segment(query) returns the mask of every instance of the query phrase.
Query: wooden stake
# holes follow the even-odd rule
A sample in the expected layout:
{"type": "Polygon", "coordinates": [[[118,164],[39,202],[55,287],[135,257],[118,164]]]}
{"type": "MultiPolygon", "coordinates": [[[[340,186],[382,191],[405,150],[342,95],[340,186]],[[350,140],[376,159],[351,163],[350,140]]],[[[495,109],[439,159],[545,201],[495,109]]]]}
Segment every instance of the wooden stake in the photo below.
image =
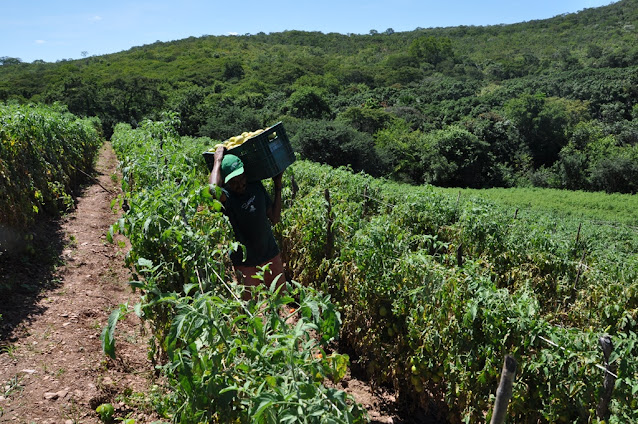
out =
{"type": "Polygon", "coordinates": [[[490,423],[493,424],[504,424],[507,414],[508,403],[512,396],[512,388],[517,368],[517,361],[511,356],[506,354],[504,362],[499,386],[497,390],[493,413],[490,423]]]}
{"type": "Polygon", "coordinates": [[[325,256],[328,258],[332,257],[333,248],[334,246],[334,236],[332,227],[333,225],[333,220],[331,208],[331,203],[329,190],[326,188],[324,192],[324,196],[326,201],[327,213],[327,236],[326,241],[325,256]]]}
{"type": "Polygon", "coordinates": [[[608,422],[610,416],[609,405],[611,402],[613,389],[615,384],[616,379],[617,363],[610,364],[609,361],[610,356],[613,349],[613,345],[610,336],[604,335],[599,338],[599,343],[603,351],[604,359],[605,359],[606,371],[603,386],[603,390],[598,404],[596,410],[596,414],[599,420],[608,422]]]}
{"type": "Polygon", "coordinates": [[[579,223],[579,225],[577,233],[576,241],[576,245],[578,245],[580,236],[581,229],[582,223],[579,223]]]}

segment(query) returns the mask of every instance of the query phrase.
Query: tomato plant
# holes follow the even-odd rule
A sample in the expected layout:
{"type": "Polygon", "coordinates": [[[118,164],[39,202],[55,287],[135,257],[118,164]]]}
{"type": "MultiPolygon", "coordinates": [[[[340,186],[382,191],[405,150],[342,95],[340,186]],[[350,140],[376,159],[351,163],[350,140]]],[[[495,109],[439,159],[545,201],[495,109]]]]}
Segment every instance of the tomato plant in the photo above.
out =
{"type": "Polygon", "coordinates": [[[160,122],[145,121],[137,130],[125,125],[117,126],[112,141],[121,161],[127,211],[110,229],[109,240],[119,231],[129,238],[132,247],[126,259],[134,271],[134,280],[129,284],[142,292],[141,302],[131,308],[124,305],[114,311],[103,333],[104,351],[111,356],[116,354],[115,326],[120,318],[133,311],[151,324],[154,331],[152,342],[154,355],[170,386],[164,407],[169,418],[182,423],[219,422],[271,423],[301,421],[313,423],[329,422],[348,423],[364,422],[366,412],[343,392],[323,385],[325,378],[336,382],[345,375],[348,357],[327,351],[329,344],[338,336],[341,319],[329,296],[291,281],[283,293],[276,286],[255,288],[250,302],[239,301],[243,288],[234,283],[228,257],[229,250],[239,247],[232,240],[229,223],[221,213],[221,204],[209,194],[202,154],[212,144],[211,140],[178,137],[173,129],[178,122],[172,114],[160,122]]]}

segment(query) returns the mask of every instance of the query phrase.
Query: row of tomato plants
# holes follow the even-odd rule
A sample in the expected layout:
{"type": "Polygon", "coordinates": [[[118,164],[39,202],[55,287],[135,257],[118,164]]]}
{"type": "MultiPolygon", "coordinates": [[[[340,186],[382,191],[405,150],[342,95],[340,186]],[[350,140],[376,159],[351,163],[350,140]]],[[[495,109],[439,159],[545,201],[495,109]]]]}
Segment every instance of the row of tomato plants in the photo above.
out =
{"type": "MultiPolygon", "coordinates": [[[[605,331],[616,344],[611,360],[619,367],[610,421],[627,422],[637,418],[636,310],[637,240],[635,230],[627,227],[586,226],[581,229],[577,222],[539,214],[523,218],[479,200],[446,195],[431,187],[410,187],[299,161],[285,174],[283,222],[276,228],[288,267],[296,282],[297,299],[329,294],[342,318],[341,339],[376,382],[394,386],[406,403],[425,407],[440,399],[450,421],[481,422],[488,418],[504,354],[514,354],[520,365],[509,412],[515,422],[595,421],[594,411],[604,379],[597,339],[605,331]]],[[[202,365],[198,350],[215,344],[202,341],[201,329],[254,324],[228,315],[225,322],[210,318],[210,299],[199,299],[211,290],[225,305],[230,301],[240,310],[274,310],[291,299],[275,300],[275,306],[252,309],[228,295],[233,289],[227,261],[227,249],[235,247],[219,211],[220,205],[207,196],[205,168],[200,156],[210,141],[175,137],[169,121],[148,123],[134,131],[122,125],[113,140],[122,161],[130,211],[114,227],[130,237],[133,247],[128,259],[142,277],[131,284],[144,289],[144,298],[135,310],[154,324],[158,351],[169,352],[165,370],[175,384],[169,415],[187,422],[189,416],[223,421],[231,412],[213,412],[206,404],[232,405],[238,420],[255,419],[254,402],[262,393],[230,391],[233,397],[211,401],[210,377],[218,382],[228,358],[220,360],[219,365],[202,365]],[[182,334],[183,328],[196,328],[194,335],[182,334]]],[[[323,364],[304,375],[340,377],[346,358],[335,354],[331,359],[311,357],[323,364]]],[[[265,389],[279,387],[270,371],[260,371],[252,375],[265,389]]],[[[313,324],[334,334],[335,317],[313,324]]],[[[272,400],[273,416],[280,420],[283,399],[272,400]]],[[[323,296],[323,307],[309,306],[306,311],[334,310],[323,296]]],[[[361,416],[349,399],[343,397],[352,417],[361,416]]],[[[303,356],[324,346],[312,346],[301,351],[303,356]]],[[[248,369],[253,370],[265,366],[252,362],[248,369]]],[[[106,330],[107,348],[114,342],[106,330]]],[[[271,306],[273,294],[262,298],[271,306]]],[[[114,312],[112,324],[122,312],[114,312]]]]}
{"type": "Polygon", "coordinates": [[[103,141],[99,130],[100,126],[98,119],[79,118],[69,113],[64,106],[56,105],[49,106],[32,104],[23,105],[13,104],[0,104],[0,180],[0,224],[17,231],[22,230],[34,222],[37,215],[43,211],[54,215],[67,209],[73,205],[72,192],[92,169],[96,154],[103,141]]]}
{"type": "Polygon", "coordinates": [[[618,375],[612,401],[610,422],[633,422],[638,420],[638,348],[636,332],[638,313],[638,237],[635,228],[620,225],[581,225],[578,221],[540,213],[523,217],[484,201],[447,194],[430,187],[411,187],[310,163],[297,162],[291,171],[299,191],[284,213],[278,231],[285,261],[297,281],[329,293],[337,304],[344,320],[341,339],[347,343],[373,380],[393,386],[407,403],[426,407],[439,400],[450,421],[481,422],[488,420],[505,354],[511,354],[520,362],[509,413],[512,422],[596,422],[595,410],[604,384],[603,356],[598,345],[599,335],[610,334],[615,347],[610,361],[617,365],[618,375]]]}
{"type": "Polygon", "coordinates": [[[234,283],[227,251],[236,247],[229,225],[221,212],[221,204],[208,193],[206,167],[201,153],[212,145],[210,139],[179,137],[174,129],[180,124],[174,115],[167,115],[163,121],[145,121],[137,130],[120,123],[111,139],[122,166],[124,196],[119,205],[128,211],[110,228],[109,239],[119,231],[130,240],[131,248],[125,259],[135,272],[131,287],[141,290],[141,301],[134,306],[123,305],[112,313],[102,335],[104,352],[116,356],[116,323],[133,310],[150,324],[153,330],[151,355],[167,379],[166,394],[155,405],[163,417],[179,423],[272,423],[295,422],[318,423],[353,423],[366,421],[366,413],[348,394],[323,383],[329,380],[335,382],[343,378],[347,370],[348,357],[329,350],[339,332],[340,316],[329,297],[313,289],[291,282],[284,293],[273,287],[256,287],[250,302],[241,301],[241,288],[234,283]]]}

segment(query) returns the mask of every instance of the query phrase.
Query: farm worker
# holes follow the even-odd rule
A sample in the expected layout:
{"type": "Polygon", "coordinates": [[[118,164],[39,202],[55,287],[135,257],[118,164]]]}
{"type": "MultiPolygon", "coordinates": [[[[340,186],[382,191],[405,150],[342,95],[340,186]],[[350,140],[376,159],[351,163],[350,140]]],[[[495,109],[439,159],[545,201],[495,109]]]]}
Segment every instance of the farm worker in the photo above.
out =
{"type": "Polygon", "coordinates": [[[231,260],[239,281],[246,286],[243,296],[245,301],[250,298],[249,287],[259,284],[259,280],[252,277],[257,274],[259,266],[269,265],[269,271],[264,274],[264,283],[268,288],[273,280],[278,277],[278,286],[285,284],[285,279],[282,262],[278,246],[274,237],[271,226],[280,221],[281,207],[282,173],[272,178],[274,185],[274,201],[270,198],[261,181],[253,182],[248,182],[244,173],[244,165],[240,158],[231,154],[225,154],[224,146],[219,146],[216,150],[214,156],[214,163],[209,179],[211,194],[215,194],[215,186],[223,188],[220,200],[224,206],[224,212],[229,218],[236,240],[246,247],[246,257],[244,261],[242,250],[234,251],[231,255],[231,260]]]}

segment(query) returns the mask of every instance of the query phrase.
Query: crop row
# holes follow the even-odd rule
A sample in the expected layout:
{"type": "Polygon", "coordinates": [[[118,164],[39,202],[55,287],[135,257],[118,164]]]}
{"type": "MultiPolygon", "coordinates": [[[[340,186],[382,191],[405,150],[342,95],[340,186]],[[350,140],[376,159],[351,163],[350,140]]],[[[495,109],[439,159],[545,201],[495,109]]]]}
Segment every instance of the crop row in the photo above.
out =
{"type": "Polygon", "coordinates": [[[103,140],[98,129],[100,125],[99,121],[92,119],[81,119],[69,113],[62,107],[53,106],[0,104],[0,186],[0,224],[15,231],[22,230],[34,222],[36,216],[42,211],[55,215],[73,205],[72,192],[92,167],[97,151],[103,140]]]}
{"type": "Polygon", "coordinates": [[[365,412],[344,392],[324,385],[325,380],[339,381],[347,371],[348,357],[331,351],[329,347],[339,333],[340,315],[328,297],[292,282],[285,293],[273,287],[256,287],[250,302],[240,301],[241,289],[234,283],[228,258],[228,250],[236,246],[230,235],[230,225],[220,212],[221,204],[209,195],[206,180],[206,167],[201,153],[212,145],[210,140],[179,137],[174,130],[179,121],[169,114],[164,121],[143,123],[137,130],[122,124],[116,127],[112,142],[121,161],[125,198],[119,201],[127,212],[112,227],[109,239],[117,230],[129,238],[132,245],[126,259],[135,272],[131,286],[142,291],[141,303],[132,308],[122,306],[113,312],[103,333],[103,348],[110,356],[116,356],[116,322],[133,310],[153,327],[152,354],[167,380],[166,395],[155,406],[164,417],[179,423],[272,423],[295,422],[320,423],[355,423],[365,421],[365,412]]]}
{"type": "Polygon", "coordinates": [[[511,353],[520,364],[509,412],[512,422],[593,422],[604,382],[603,356],[598,345],[598,337],[609,333],[615,346],[610,361],[618,370],[611,410],[611,422],[632,422],[638,419],[636,396],[638,392],[638,338],[635,333],[638,321],[638,237],[635,228],[618,225],[580,225],[580,221],[539,213],[519,217],[512,211],[481,200],[452,195],[429,186],[411,187],[306,162],[298,162],[292,171],[298,187],[294,200],[283,213],[279,234],[285,260],[296,281],[316,287],[331,295],[345,319],[341,337],[375,381],[393,386],[408,403],[426,406],[441,399],[450,421],[479,422],[488,419],[504,356],[511,353]]]}
{"type": "MultiPolygon", "coordinates": [[[[436,403],[452,423],[488,421],[503,358],[511,353],[520,363],[509,412],[512,422],[593,422],[605,375],[598,337],[608,333],[615,345],[610,360],[617,376],[609,422],[637,421],[638,365],[636,328],[638,317],[638,236],[632,227],[586,224],[549,214],[517,214],[484,201],[447,194],[430,186],[412,187],[298,160],[285,174],[282,221],[276,228],[285,262],[294,281],[288,296],[263,288],[248,305],[237,301],[227,251],[235,247],[219,203],[207,195],[205,166],[200,154],[213,143],[209,140],[176,136],[172,119],[145,123],[137,131],[120,124],[112,140],[122,162],[128,211],[114,227],[130,238],[133,247],[127,259],[137,272],[133,286],[143,288],[142,303],[134,309],[154,326],[156,357],[164,353],[163,369],[173,384],[166,415],[183,422],[237,420],[244,422],[288,419],[324,408],[328,398],[333,406],[325,409],[346,414],[332,420],[357,420],[363,415],[347,396],[320,385],[323,378],[339,379],[346,362],[345,355],[328,355],[327,342],[333,340],[340,320],[340,346],[349,350],[377,384],[389,385],[398,391],[402,403],[427,408],[436,403]],[[297,307],[301,325],[309,324],[320,335],[310,339],[304,331],[294,333],[280,315],[285,308],[297,307]]],[[[122,311],[115,311],[105,337],[106,348],[113,353],[112,329],[122,311]]]]}

